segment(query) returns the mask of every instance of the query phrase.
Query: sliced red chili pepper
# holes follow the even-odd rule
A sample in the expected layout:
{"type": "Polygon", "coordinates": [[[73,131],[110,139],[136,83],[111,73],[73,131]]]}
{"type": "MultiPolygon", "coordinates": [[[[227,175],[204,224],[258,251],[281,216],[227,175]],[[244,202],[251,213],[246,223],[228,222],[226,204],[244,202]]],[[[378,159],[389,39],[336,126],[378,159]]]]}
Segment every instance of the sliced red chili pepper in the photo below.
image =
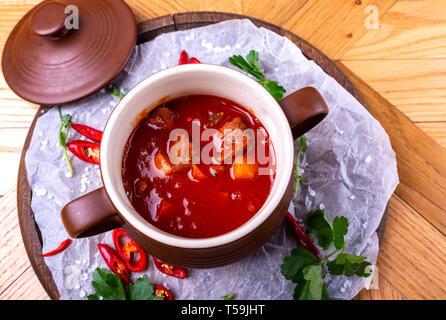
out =
{"type": "Polygon", "coordinates": [[[66,239],[55,249],[40,255],[43,257],[51,256],[59,253],[65,250],[72,242],[72,240],[70,239],[66,239]]]}
{"type": "Polygon", "coordinates": [[[201,63],[197,58],[193,57],[192,57],[189,62],[191,64],[200,64],[201,63]]]}
{"type": "Polygon", "coordinates": [[[103,132],[101,131],[83,124],[71,123],[71,127],[78,132],[87,138],[96,142],[101,142],[103,132]]]}
{"type": "Polygon", "coordinates": [[[75,140],[68,143],[67,147],[75,156],[84,161],[95,164],[99,164],[100,162],[99,158],[100,154],[100,144],[82,140],[75,140]]]}
{"type": "Polygon", "coordinates": [[[293,232],[294,237],[298,245],[299,245],[307,249],[311,252],[320,260],[322,259],[319,251],[309,236],[305,232],[294,217],[288,211],[286,218],[288,224],[291,228],[293,232]]]}
{"type": "Polygon", "coordinates": [[[187,277],[187,273],[186,269],[169,264],[157,259],[153,256],[153,260],[158,270],[168,275],[183,279],[187,277]]]}
{"type": "Polygon", "coordinates": [[[121,278],[125,283],[130,284],[130,273],[122,259],[119,256],[114,249],[109,246],[105,244],[97,244],[99,250],[103,258],[110,270],[121,278]]]}
{"type": "Polygon", "coordinates": [[[163,300],[174,300],[172,293],[166,288],[165,287],[160,285],[154,284],[154,295],[160,297],[162,301],[163,300]]]}
{"type": "Polygon", "coordinates": [[[128,269],[132,272],[140,272],[146,269],[147,265],[147,255],[144,250],[139,247],[133,239],[131,239],[124,229],[118,228],[113,231],[113,242],[117,252],[122,259],[125,263],[128,269]],[[127,238],[128,242],[122,243],[122,238],[127,238]]]}
{"type": "Polygon", "coordinates": [[[187,52],[184,50],[182,50],[180,54],[179,63],[178,63],[179,65],[186,64],[187,64],[189,59],[188,56],[187,52]]]}

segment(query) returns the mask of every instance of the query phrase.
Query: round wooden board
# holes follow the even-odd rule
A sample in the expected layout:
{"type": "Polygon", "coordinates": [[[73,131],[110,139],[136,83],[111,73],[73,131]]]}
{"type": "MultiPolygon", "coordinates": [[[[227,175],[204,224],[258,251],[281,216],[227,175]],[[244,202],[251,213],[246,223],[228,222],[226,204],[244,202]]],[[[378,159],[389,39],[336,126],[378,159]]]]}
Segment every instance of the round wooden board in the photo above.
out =
{"type": "MultiPolygon", "coordinates": [[[[298,46],[306,57],[316,62],[324,71],[335,79],[358,100],[361,104],[367,108],[359,92],[333,62],[321,52],[304,40],[292,33],[278,26],[256,19],[241,15],[225,13],[211,12],[191,12],[165,16],[148,20],[138,25],[138,38],[137,43],[143,43],[153,39],[160,34],[180,30],[185,30],[207,25],[231,19],[250,19],[256,26],[266,28],[275,32],[280,35],[285,36],[298,46]]],[[[17,203],[19,220],[22,236],[26,250],[32,266],[39,280],[51,299],[59,299],[59,294],[49,269],[41,256],[42,241],[40,231],[34,220],[34,214],[31,208],[31,201],[32,193],[28,182],[25,161],[25,156],[32,138],[35,125],[37,119],[48,111],[50,107],[41,106],[38,111],[28,133],[23,149],[20,161],[17,192],[17,203]]],[[[386,219],[386,212],[379,227],[378,234],[381,241],[384,232],[386,219]]]]}

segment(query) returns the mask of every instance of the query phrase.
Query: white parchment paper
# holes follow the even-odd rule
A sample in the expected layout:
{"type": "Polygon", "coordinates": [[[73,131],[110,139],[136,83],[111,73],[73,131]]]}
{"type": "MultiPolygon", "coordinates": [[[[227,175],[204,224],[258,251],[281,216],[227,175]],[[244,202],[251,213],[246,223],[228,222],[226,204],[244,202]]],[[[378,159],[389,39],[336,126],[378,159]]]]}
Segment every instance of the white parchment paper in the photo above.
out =
{"type": "MultiPolygon", "coordinates": [[[[149,42],[139,45],[125,68],[114,82],[121,88],[131,88],[154,72],[177,64],[180,51],[184,49],[204,62],[230,66],[227,59],[234,54],[246,55],[251,49],[259,50],[261,66],[267,79],[279,80],[289,93],[306,86],[314,86],[320,91],[330,109],[329,116],[317,127],[307,134],[309,146],[299,165],[301,171],[308,180],[301,182],[299,197],[289,207],[299,219],[315,208],[324,208],[330,220],[337,215],[347,216],[350,222],[347,252],[367,256],[368,260],[375,264],[379,248],[376,232],[386,205],[398,182],[395,156],[386,133],[380,125],[357,100],[313,62],[306,59],[301,52],[291,41],[268,30],[256,27],[249,20],[232,20],[191,30],[164,34],[149,42]]],[[[42,234],[44,252],[54,249],[60,242],[68,237],[60,217],[60,210],[67,202],[101,186],[99,168],[71,156],[75,172],[73,178],[67,175],[68,170],[62,150],[58,143],[58,130],[60,123],[57,109],[53,108],[37,121],[32,140],[25,159],[29,182],[32,189],[32,209],[42,234]]],[[[280,272],[281,261],[296,245],[289,231],[282,226],[266,245],[253,254],[236,263],[221,268],[205,270],[189,270],[189,278],[181,280],[163,275],[150,264],[146,272],[152,281],[170,288],[177,299],[219,299],[223,295],[235,292],[238,299],[291,299],[294,285],[284,279],[280,272]]],[[[96,247],[99,242],[112,244],[111,232],[90,238],[74,240],[72,245],[63,253],[44,259],[52,273],[62,299],[83,299],[92,292],[91,275],[96,267],[106,267],[96,247]]],[[[118,100],[107,91],[101,91],[76,103],[64,105],[62,111],[73,115],[73,121],[102,129],[109,114],[118,100]]],[[[364,279],[357,277],[331,277],[327,276],[328,291],[333,299],[352,299],[364,286],[364,279]]],[[[80,139],[80,135],[71,130],[70,139],[80,139]]],[[[135,279],[142,274],[134,274],[135,279]]]]}

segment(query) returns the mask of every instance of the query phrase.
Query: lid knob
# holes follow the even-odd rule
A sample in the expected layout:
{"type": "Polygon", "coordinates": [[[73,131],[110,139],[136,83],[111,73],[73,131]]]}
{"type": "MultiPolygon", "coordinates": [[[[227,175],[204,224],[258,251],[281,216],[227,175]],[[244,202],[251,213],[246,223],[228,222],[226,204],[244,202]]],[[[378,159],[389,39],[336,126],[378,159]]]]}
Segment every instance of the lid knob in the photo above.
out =
{"type": "Polygon", "coordinates": [[[35,34],[41,36],[48,37],[56,39],[63,37],[66,33],[68,31],[65,27],[65,21],[66,17],[65,10],[65,6],[59,2],[51,1],[47,1],[49,2],[44,2],[41,6],[37,7],[31,18],[30,25],[35,34]]]}

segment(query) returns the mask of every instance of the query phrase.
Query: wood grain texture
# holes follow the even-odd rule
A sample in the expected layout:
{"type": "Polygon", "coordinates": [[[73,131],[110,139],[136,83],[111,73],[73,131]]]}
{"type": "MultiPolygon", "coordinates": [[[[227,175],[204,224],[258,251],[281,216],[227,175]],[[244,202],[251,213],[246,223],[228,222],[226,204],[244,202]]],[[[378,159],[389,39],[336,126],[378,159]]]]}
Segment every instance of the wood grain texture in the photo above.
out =
{"type": "Polygon", "coordinates": [[[395,0],[385,0],[377,1],[373,0],[349,1],[315,0],[307,0],[303,6],[282,25],[286,29],[287,29],[313,44],[323,52],[330,58],[335,59],[339,59],[366,33],[365,22],[368,15],[365,11],[365,8],[370,5],[376,5],[381,16],[394,5],[395,0]]]}
{"type": "Polygon", "coordinates": [[[446,181],[446,150],[425,134],[406,116],[376,92],[342,63],[337,61],[337,64],[359,90],[369,108],[370,113],[379,121],[389,135],[392,146],[396,154],[400,183],[397,188],[396,193],[433,225],[446,236],[446,181]]]}
{"type": "Polygon", "coordinates": [[[380,29],[376,30],[370,30],[360,39],[354,44],[352,48],[341,57],[345,60],[358,59],[390,59],[388,60],[403,59],[446,58],[446,5],[444,0],[426,0],[424,1],[400,1],[393,6],[380,20],[380,29]]]}
{"type": "Polygon", "coordinates": [[[46,292],[38,280],[32,268],[30,267],[0,295],[0,300],[48,300],[50,299],[46,292]]]}
{"type": "Polygon", "coordinates": [[[446,148],[446,122],[436,121],[432,122],[422,122],[416,123],[417,126],[421,128],[424,132],[430,136],[444,148],[446,148]]]}
{"type": "MultiPolygon", "coordinates": [[[[387,280],[382,275],[378,275],[378,285],[377,289],[371,289],[369,290],[365,289],[361,290],[359,294],[355,298],[355,300],[402,300],[406,297],[400,292],[387,280]]],[[[379,264],[378,267],[379,269],[379,264]]]]}
{"type": "Polygon", "coordinates": [[[426,59],[381,60],[342,60],[343,64],[355,73],[376,91],[381,93],[385,99],[394,105],[406,115],[414,122],[435,121],[446,121],[446,59],[426,59]]]}
{"type": "Polygon", "coordinates": [[[24,272],[30,267],[30,263],[26,255],[25,249],[20,232],[17,216],[17,207],[16,209],[17,197],[16,189],[15,187],[5,194],[0,201],[0,230],[2,230],[2,244],[0,247],[0,295],[24,272]]]}
{"type": "Polygon", "coordinates": [[[378,259],[379,273],[383,276],[400,292],[408,299],[446,299],[446,273],[444,272],[446,263],[446,237],[427,221],[421,218],[419,213],[414,210],[403,200],[398,196],[394,196],[389,203],[389,213],[386,230],[378,259]]]}

